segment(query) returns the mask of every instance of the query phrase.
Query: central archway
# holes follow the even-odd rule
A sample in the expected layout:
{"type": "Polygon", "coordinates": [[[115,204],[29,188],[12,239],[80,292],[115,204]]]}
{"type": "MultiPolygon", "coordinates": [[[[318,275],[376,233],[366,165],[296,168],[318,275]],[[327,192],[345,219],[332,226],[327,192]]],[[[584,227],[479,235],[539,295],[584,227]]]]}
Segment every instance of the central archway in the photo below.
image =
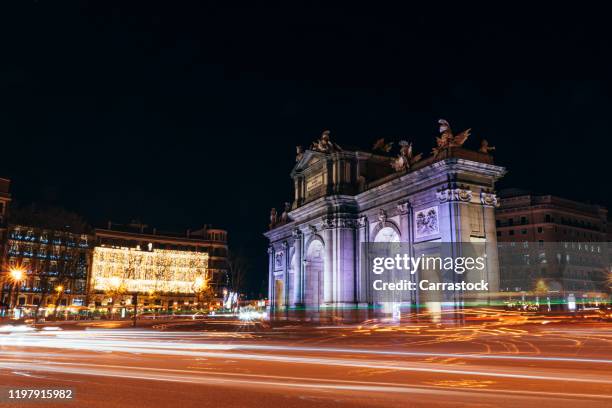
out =
{"type": "Polygon", "coordinates": [[[316,239],[309,244],[306,252],[305,263],[305,279],[304,302],[307,307],[319,306],[322,300],[324,264],[324,248],[323,244],[320,240],[316,239]]]}

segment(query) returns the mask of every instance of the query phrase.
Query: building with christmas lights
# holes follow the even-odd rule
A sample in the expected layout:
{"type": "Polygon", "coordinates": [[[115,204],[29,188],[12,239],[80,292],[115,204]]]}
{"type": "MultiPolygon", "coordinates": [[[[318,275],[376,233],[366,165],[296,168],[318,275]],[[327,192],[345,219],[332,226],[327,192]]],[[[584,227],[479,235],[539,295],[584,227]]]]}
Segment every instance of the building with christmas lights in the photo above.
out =
{"type": "Polygon", "coordinates": [[[174,310],[198,307],[198,292],[203,285],[210,286],[217,297],[221,297],[221,291],[226,278],[227,242],[227,233],[223,230],[204,227],[194,232],[188,231],[183,235],[163,233],[140,223],[132,223],[127,226],[109,223],[107,229],[95,229],[95,245],[89,282],[90,296],[90,305],[99,308],[126,305],[131,305],[132,294],[138,294],[139,306],[152,309],[174,310]]]}
{"type": "MultiPolygon", "coordinates": [[[[294,198],[279,215],[275,208],[270,212],[270,230],[264,234],[269,240],[269,297],[272,310],[306,310],[307,315],[316,317],[334,311],[368,309],[375,306],[368,274],[360,265],[368,256],[366,242],[399,242],[411,245],[427,242],[445,242],[449,243],[476,242],[486,245],[489,291],[497,293],[499,282],[499,269],[496,244],[495,207],[497,198],[494,192],[495,182],[505,174],[505,169],[494,164],[488,143],[483,140],[478,151],[462,147],[469,135],[469,130],[455,135],[446,121],[442,120],[437,145],[428,157],[413,152],[411,143],[401,141],[399,152],[392,155],[392,144],[379,139],[371,151],[344,149],[332,141],[327,131],[308,149],[297,148],[296,164],[291,173],[294,184],[294,198]]],[[[449,306],[447,301],[416,291],[406,306],[416,308],[424,304],[434,309],[449,306]]]]}

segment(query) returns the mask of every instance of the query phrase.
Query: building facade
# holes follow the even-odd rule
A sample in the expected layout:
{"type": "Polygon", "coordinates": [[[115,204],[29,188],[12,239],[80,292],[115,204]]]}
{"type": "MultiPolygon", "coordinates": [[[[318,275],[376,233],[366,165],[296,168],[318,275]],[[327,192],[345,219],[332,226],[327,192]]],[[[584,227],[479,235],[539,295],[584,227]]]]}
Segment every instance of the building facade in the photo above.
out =
{"type": "Polygon", "coordinates": [[[107,309],[115,303],[129,304],[133,293],[140,294],[139,305],[172,310],[197,307],[197,299],[203,299],[202,284],[213,290],[206,291],[210,301],[221,298],[228,285],[228,242],[226,230],[206,226],[194,231],[188,230],[185,234],[163,233],[139,223],[121,225],[109,223],[106,229],[91,229],[80,216],[58,209],[31,206],[8,209],[11,200],[9,180],[0,178],[0,254],[3,258],[0,272],[0,317],[9,314],[16,316],[45,316],[58,313],[78,313],[83,310],[107,309]],[[122,295],[113,287],[118,281],[122,295]],[[17,282],[14,276],[22,276],[17,282]]]}
{"type": "Polygon", "coordinates": [[[548,295],[567,301],[568,296],[575,297],[590,294],[601,298],[601,293],[606,291],[609,262],[609,230],[607,209],[601,206],[583,203],[547,194],[535,194],[524,190],[509,189],[500,191],[500,205],[496,210],[497,240],[504,245],[503,253],[508,261],[502,262],[501,279],[501,290],[509,292],[534,291],[538,287],[548,295]]]}
{"type": "Polygon", "coordinates": [[[10,186],[10,180],[8,179],[0,178],[0,253],[4,253],[4,246],[6,237],[7,229],[7,214],[9,205],[11,201],[10,186]]]}
{"type": "Polygon", "coordinates": [[[88,234],[79,234],[68,231],[9,224],[3,260],[5,272],[18,269],[23,271],[25,278],[15,286],[6,281],[1,291],[4,305],[13,304],[30,313],[44,309],[45,315],[56,309],[67,307],[77,308],[86,305],[88,269],[89,270],[93,237],[88,234]]]}
{"type": "MultiPolygon", "coordinates": [[[[490,291],[497,292],[499,280],[496,250],[495,207],[497,199],[494,193],[495,182],[505,173],[505,168],[495,165],[485,141],[478,152],[462,147],[470,131],[453,136],[447,122],[441,120],[440,136],[431,156],[425,159],[412,153],[412,145],[402,141],[399,154],[395,157],[388,155],[384,143],[380,152],[343,149],[331,141],[327,131],[307,150],[298,149],[297,162],[291,174],[294,184],[294,199],[280,215],[273,208],[270,218],[270,230],[264,234],[269,240],[269,297],[272,310],[305,309],[313,314],[325,310],[372,306],[373,298],[368,276],[360,265],[368,256],[366,242],[399,242],[413,245],[425,242],[478,242],[487,245],[490,291]]],[[[417,291],[409,303],[415,307],[428,301],[434,307],[437,300],[417,291]]]]}
{"type": "Polygon", "coordinates": [[[217,297],[221,297],[220,292],[226,279],[227,245],[227,232],[219,229],[204,228],[195,232],[187,231],[185,235],[161,233],[142,224],[134,223],[122,226],[110,223],[106,229],[96,229],[92,266],[88,285],[90,294],[89,305],[95,308],[130,305],[133,293],[139,293],[139,306],[155,309],[172,310],[198,307],[197,290],[204,282],[211,286],[217,297]],[[122,286],[123,291],[118,291],[112,286],[122,286]]]}

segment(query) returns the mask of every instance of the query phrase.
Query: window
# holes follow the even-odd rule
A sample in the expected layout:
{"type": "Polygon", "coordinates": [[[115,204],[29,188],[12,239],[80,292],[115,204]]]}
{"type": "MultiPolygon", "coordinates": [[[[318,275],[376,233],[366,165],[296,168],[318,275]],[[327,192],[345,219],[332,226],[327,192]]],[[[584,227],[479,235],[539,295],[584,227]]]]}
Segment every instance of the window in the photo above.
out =
{"type": "Polygon", "coordinates": [[[501,231],[497,231],[497,237],[501,237],[502,235],[501,231]]]}
{"type": "Polygon", "coordinates": [[[543,233],[543,228],[542,227],[538,227],[537,230],[538,233],[543,233]]]}
{"type": "Polygon", "coordinates": [[[521,224],[523,225],[527,224],[527,218],[525,217],[521,217],[521,224]]]}
{"type": "Polygon", "coordinates": [[[550,221],[551,223],[551,216],[550,214],[546,214],[545,217],[545,222],[549,223],[550,221]]]}
{"type": "Polygon", "coordinates": [[[509,233],[510,236],[513,236],[514,234],[514,230],[510,230],[509,233]]]}
{"type": "Polygon", "coordinates": [[[508,225],[511,226],[513,225],[513,219],[511,218],[509,219],[508,220],[508,225]]]}
{"type": "Polygon", "coordinates": [[[526,229],[522,229],[521,232],[522,235],[526,235],[527,234],[527,230],[526,229]]]}

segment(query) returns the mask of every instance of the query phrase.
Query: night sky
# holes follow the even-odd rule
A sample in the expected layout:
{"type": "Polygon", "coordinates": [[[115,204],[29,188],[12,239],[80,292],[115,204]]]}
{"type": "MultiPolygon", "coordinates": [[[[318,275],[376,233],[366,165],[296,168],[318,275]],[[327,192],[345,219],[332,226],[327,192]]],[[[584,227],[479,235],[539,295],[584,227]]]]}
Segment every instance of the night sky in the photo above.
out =
{"type": "Polygon", "coordinates": [[[473,128],[468,145],[475,148],[483,137],[496,147],[495,160],[510,171],[499,187],[519,187],[612,206],[609,184],[612,80],[558,80],[560,76],[610,75],[610,39],[607,13],[596,10],[530,10],[496,8],[471,10],[443,8],[372,8],[375,3],[342,2],[333,8],[317,2],[281,2],[264,6],[230,6],[220,1],[204,5],[180,2],[142,3],[22,1],[1,5],[0,110],[0,176],[12,179],[13,198],[22,203],[34,201],[63,207],[82,214],[94,225],[138,219],[159,229],[179,231],[207,224],[229,229],[231,248],[243,250],[251,259],[250,286],[256,292],[267,273],[266,241],[261,234],[267,228],[269,209],[293,198],[289,173],[294,163],[296,144],[307,146],[327,128],[336,143],[370,148],[376,138],[414,140],[416,152],[429,152],[437,134],[437,118],[446,118],[455,131],[473,128]]]}

